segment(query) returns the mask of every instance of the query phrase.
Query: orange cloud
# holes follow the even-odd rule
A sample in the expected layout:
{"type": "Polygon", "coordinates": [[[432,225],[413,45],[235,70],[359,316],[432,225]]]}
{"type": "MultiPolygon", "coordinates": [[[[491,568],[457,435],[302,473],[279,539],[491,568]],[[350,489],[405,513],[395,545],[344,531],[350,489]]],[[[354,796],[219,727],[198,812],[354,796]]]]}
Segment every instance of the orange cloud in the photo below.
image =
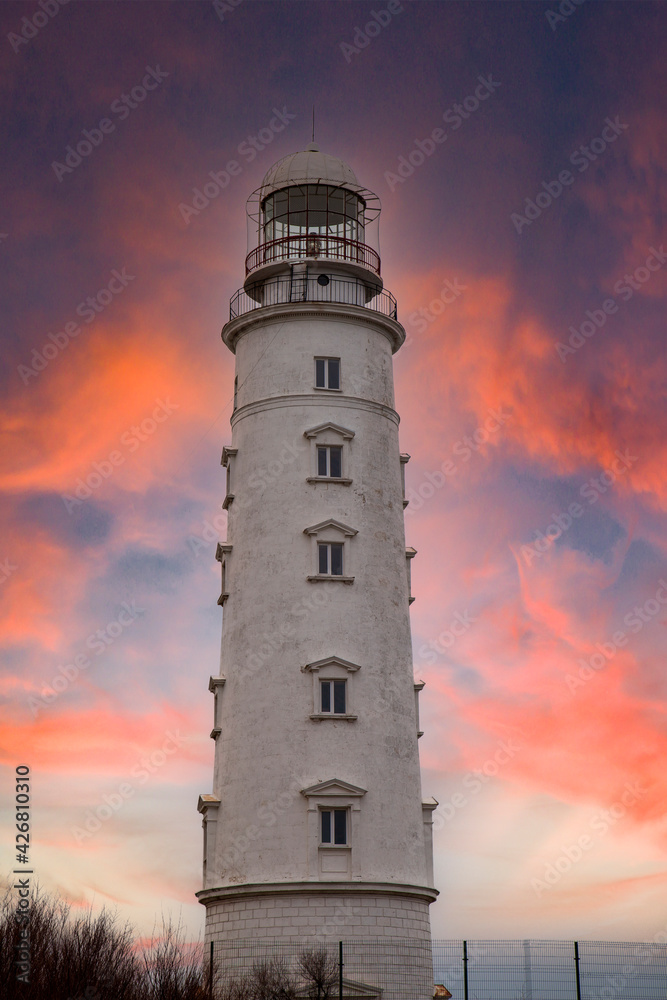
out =
{"type": "Polygon", "coordinates": [[[33,723],[27,724],[5,717],[3,724],[3,740],[0,759],[9,767],[30,748],[31,770],[41,774],[94,775],[120,775],[134,767],[146,767],[160,779],[160,764],[150,760],[153,753],[163,764],[166,759],[194,761],[208,759],[199,722],[168,703],[163,703],[151,711],[133,715],[116,713],[111,707],[98,706],[81,710],[66,708],[59,711],[53,708],[40,714],[33,723]],[[165,742],[168,746],[166,754],[162,751],[165,742]],[[144,758],[148,759],[148,765],[141,764],[144,758]]]}

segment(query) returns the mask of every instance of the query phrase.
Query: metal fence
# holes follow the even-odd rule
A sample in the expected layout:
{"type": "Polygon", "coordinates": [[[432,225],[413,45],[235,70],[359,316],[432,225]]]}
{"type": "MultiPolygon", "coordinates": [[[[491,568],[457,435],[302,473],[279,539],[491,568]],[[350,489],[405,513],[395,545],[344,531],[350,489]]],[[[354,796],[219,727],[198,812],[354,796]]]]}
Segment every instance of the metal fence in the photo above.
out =
{"type": "Polygon", "coordinates": [[[443,985],[454,1000],[667,1000],[667,945],[658,943],[537,940],[434,940],[431,945],[413,939],[377,938],[373,939],[276,939],[271,941],[256,939],[216,942],[210,949],[213,973],[210,983],[212,997],[228,997],[230,984],[271,973],[283,978],[283,994],[266,987],[266,996],[336,998],[377,1000],[418,1000],[433,996],[434,984],[443,985]],[[304,956],[324,955],[327,986],[317,985],[304,964],[304,956]]]}
{"type": "Polygon", "coordinates": [[[276,239],[259,245],[246,256],[246,274],[268,263],[306,258],[317,258],[349,261],[360,264],[380,275],[380,257],[375,249],[358,241],[331,234],[307,233],[303,232],[276,239]]]}
{"type": "Polygon", "coordinates": [[[664,1000],[667,996],[667,946],[655,943],[536,940],[433,941],[434,981],[445,985],[455,1000],[582,1000],[664,1000]]]}
{"type": "Polygon", "coordinates": [[[256,309],[277,304],[307,302],[334,303],[361,306],[382,314],[392,319],[397,320],[397,303],[392,293],[377,286],[369,285],[361,280],[332,277],[324,284],[311,276],[304,277],[300,276],[278,276],[267,279],[250,288],[250,294],[243,288],[237,290],[230,300],[230,320],[256,309]]]}
{"type": "Polygon", "coordinates": [[[216,943],[211,952],[213,975],[211,983],[211,997],[222,1000],[299,1000],[312,997],[321,1000],[343,997],[347,1000],[429,1000],[433,995],[432,954],[430,942],[413,939],[381,938],[373,939],[347,939],[340,941],[333,937],[325,939],[292,937],[271,940],[251,939],[216,943]],[[320,956],[320,964],[325,974],[318,983],[308,971],[309,961],[320,956]]]}

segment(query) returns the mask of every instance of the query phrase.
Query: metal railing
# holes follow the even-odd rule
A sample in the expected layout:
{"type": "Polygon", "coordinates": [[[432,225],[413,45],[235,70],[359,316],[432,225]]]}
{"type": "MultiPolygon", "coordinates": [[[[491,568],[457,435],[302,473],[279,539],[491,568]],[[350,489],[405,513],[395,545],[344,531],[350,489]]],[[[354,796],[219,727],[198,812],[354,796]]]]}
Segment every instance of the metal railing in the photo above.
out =
{"type": "Polygon", "coordinates": [[[211,943],[208,963],[215,1000],[224,994],[224,984],[244,979],[248,992],[239,991],[238,997],[253,996],[252,979],[270,963],[275,977],[293,990],[274,995],[339,998],[340,980],[343,979],[343,997],[381,996],[383,1000],[420,1000],[434,996],[433,984],[441,984],[453,1000],[663,1000],[667,994],[667,945],[654,942],[531,940],[427,940],[392,938],[341,939],[337,933],[321,937],[228,940],[211,943]],[[313,968],[320,973],[319,991],[313,988],[313,968]],[[356,992],[353,986],[365,986],[367,992],[356,992]]]}
{"type": "Polygon", "coordinates": [[[261,244],[249,253],[246,258],[246,275],[259,267],[273,262],[309,258],[341,260],[359,264],[380,275],[380,256],[372,247],[354,240],[329,234],[311,234],[303,233],[280,238],[261,244]]]}
{"type": "Polygon", "coordinates": [[[667,993],[667,949],[664,944],[649,942],[534,940],[513,940],[433,941],[433,963],[434,981],[446,985],[454,1000],[472,1000],[489,997],[495,1000],[662,1000],[667,993]]]}
{"type": "Polygon", "coordinates": [[[327,284],[321,284],[317,277],[294,275],[292,276],[276,276],[251,287],[254,294],[250,295],[244,288],[237,290],[230,300],[230,320],[259,308],[278,304],[306,302],[334,303],[361,306],[397,321],[397,302],[392,293],[377,286],[370,286],[358,279],[329,278],[327,284]],[[368,300],[369,290],[372,297],[368,300]]]}

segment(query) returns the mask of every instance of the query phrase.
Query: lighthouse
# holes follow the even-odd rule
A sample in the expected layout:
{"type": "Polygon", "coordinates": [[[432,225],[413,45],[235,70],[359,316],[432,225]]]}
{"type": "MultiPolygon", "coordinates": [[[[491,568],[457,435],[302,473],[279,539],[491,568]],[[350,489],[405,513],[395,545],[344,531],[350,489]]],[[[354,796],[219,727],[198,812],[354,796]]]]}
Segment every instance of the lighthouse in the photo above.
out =
{"type": "Polygon", "coordinates": [[[363,978],[346,957],[343,995],[424,1000],[433,996],[429,906],[433,902],[432,819],[437,802],[422,798],[418,745],[420,684],[413,677],[410,623],[412,549],[404,536],[405,467],[410,455],[400,453],[392,359],[405,340],[394,297],[383,285],[378,237],[379,201],[342,159],[323,153],[314,143],[274,164],[247,202],[248,246],[243,287],[233,296],[221,340],[236,358],[230,443],[221,454],[226,477],[227,538],[215,551],[221,570],[222,639],[220,673],[212,678],[215,754],[212,793],[199,796],[204,835],[202,904],[206,906],[206,940],[222,947],[250,943],[255,957],[283,945],[350,944],[346,955],[363,956],[363,978]]]}

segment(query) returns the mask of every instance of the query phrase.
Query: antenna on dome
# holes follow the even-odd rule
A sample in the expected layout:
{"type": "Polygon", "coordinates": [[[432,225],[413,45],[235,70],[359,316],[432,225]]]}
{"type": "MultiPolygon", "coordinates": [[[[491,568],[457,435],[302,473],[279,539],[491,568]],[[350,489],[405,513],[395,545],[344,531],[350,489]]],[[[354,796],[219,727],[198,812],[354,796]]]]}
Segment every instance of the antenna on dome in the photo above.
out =
{"type": "Polygon", "coordinates": [[[310,141],[314,142],[315,140],[315,106],[313,103],[312,112],[312,140],[310,141]]]}

